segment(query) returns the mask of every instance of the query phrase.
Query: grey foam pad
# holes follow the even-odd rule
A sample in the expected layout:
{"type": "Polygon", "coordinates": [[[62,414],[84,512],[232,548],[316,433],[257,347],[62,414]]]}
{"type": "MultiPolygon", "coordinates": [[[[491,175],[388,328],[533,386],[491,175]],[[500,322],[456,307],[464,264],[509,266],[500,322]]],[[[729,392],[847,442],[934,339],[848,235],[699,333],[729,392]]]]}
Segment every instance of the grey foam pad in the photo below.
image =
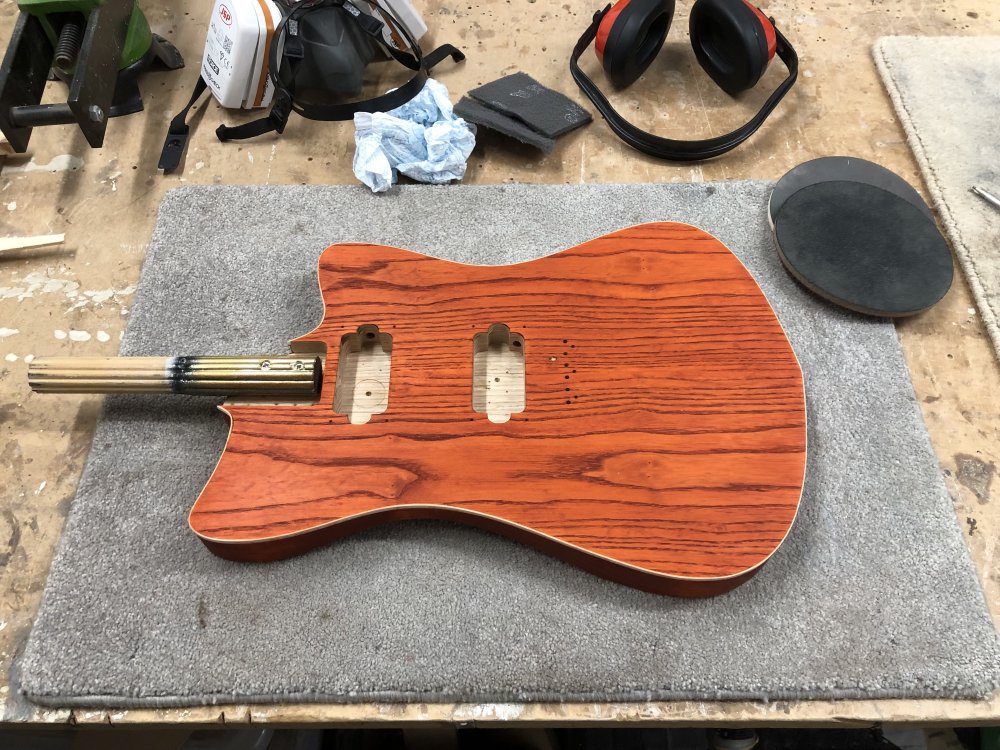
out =
{"type": "Polygon", "coordinates": [[[527,74],[518,72],[483,85],[469,91],[469,96],[487,107],[520,121],[535,131],[549,138],[554,138],[590,122],[592,118],[588,112],[566,96],[544,86],[527,74]]]}
{"type": "Polygon", "coordinates": [[[791,274],[820,296],[850,309],[878,316],[904,316],[921,312],[939,301],[950,288],[953,278],[953,265],[949,247],[932,219],[910,202],[894,193],[868,184],[844,181],[827,181],[804,187],[786,199],[774,215],[774,236],[779,255],[791,274]]]}
{"type": "Polygon", "coordinates": [[[855,157],[832,156],[818,158],[799,164],[780,178],[771,194],[768,208],[771,219],[779,212],[787,199],[803,188],[823,182],[841,181],[858,182],[880,188],[905,200],[918,209],[933,221],[933,214],[919,193],[907,182],[890,170],[875,163],[855,157]]]}
{"type": "Polygon", "coordinates": [[[108,398],[13,687],[47,705],[152,706],[255,701],[482,701],[983,696],[991,692],[998,679],[997,637],[919,412],[893,326],[831,307],[802,289],[785,273],[771,246],[766,216],[769,183],[437,187],[407,186],[376,197],[362,187],[198,187],[170,191],[161,207],[123,344],[123,354],[283,352],[288,339],[309,331],[322,317],[315,273],[316,256],[330,243],[349,240],[393,244],[468,263],[507,263],[530,260],[623,227],[651,220],[680,220],[713,232],[747,264],[774,306],[804,369],[808,407],[809,467],[800,512],[786,542],[755,577],[727,595],[701,600],[673,599],[618,586],[503,538],[445,523],[411,522],[377,528],[294,559],[265,564],[238,564],[213,557],[187,527],[186,514],[224,446],[228,421],[208,402],[182,397],[108,398]]]}
{"type": "Polygon", "coordinates": [[[522,142],[540,149],[545,153],[549,153],[555,148],[555,139],[539,133],[526,126],[518,120],[483,105],[468,97],[462,97],[454,107],[455,114],[469,121],[496,131],[522,142]]]}

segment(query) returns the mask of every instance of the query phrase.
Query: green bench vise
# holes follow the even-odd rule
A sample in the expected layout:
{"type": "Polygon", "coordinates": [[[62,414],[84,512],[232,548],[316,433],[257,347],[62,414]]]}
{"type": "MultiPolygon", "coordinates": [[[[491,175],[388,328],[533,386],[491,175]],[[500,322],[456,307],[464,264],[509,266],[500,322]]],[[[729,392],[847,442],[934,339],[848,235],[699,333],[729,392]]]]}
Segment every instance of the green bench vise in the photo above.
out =
{"type": "Polygon", "coordinates": [[[147,19],[133,0],[17,0],[20,13],[0,69],[0,131],[18,154],[26,151],[33,127],[77,123],[91,147],[102,147],[108,118],[142,111],[143,104],[138,84],[138,76],[156,62],[168,70],[183,68],[184,60],[173,45],[151,31],[147,19]],[[47,80],[61,80],[70,87],[66,103],[41,103],[47,80]]]}

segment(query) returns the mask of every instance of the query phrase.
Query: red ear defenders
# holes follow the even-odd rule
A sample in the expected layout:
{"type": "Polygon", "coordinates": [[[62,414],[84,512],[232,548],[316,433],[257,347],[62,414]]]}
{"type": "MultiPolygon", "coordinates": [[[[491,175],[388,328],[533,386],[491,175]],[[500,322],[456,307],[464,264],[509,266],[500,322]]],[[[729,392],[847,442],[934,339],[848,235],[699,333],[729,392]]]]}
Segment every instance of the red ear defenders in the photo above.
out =
{"type": "Polygon", "coordinates": [[[664,159],[678,161],[696,161],[718,156],[736,147],[756,132],[794,83],[797,76],[798,58],[790,43],[764,14],[746,0],[696,0],[690,14],[689,29],[694,53],[701,67],[724,91],[734,96],[755,86],[776,54],[783,62],[790,73],[749,123],[728,134],[704,140],[688,141],[665,139],[639,129],[624,119],[578,65],[579,57],[592,43],[607,75],[616,88],[624,88],[634,82],[650,65],[661,49],[670,27],[674,10],[674,0],[619,0],[616,4],[596,13],[593,22],[577,43],[570,61],[570,69],[574,79],[618,136],[637,150],[664,159]]]}

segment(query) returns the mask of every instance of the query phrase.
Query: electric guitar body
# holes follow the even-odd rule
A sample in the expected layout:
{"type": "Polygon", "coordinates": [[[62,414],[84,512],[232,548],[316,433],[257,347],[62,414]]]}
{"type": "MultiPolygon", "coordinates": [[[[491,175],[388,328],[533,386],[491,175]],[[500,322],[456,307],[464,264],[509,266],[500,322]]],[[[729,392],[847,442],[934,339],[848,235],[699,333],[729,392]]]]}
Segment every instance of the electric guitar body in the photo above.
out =
{"type": "Polygon", "coordinates": [[[321,397],[310,404],[226,404],[232,430],[219,464],[190,512],[190,526],[214,553],[237,561],[270,560],[292,556],[377,524],[404,519],[446,519],[502,534],[612,580],[649,591],[682,596],[707,596],[727,591],[747,579],[774,553],[791,529],[801,495],[806,457],[806,416],[801,368],[767,299],[741,262],[719,241],[695,227],[673,223],[651,223],[616,232],[538,260],[509,266],[469,266],[375,244],[332,245],[320,256],[318,278],[326,313],[318,328],[291,343],[296,352],[326,352],[321,397]],[[373,377],[350,371],[373,346],[378,366],[373,377]],[[369,411],[356,419],[342,403],[352,395],[369,411]]]}

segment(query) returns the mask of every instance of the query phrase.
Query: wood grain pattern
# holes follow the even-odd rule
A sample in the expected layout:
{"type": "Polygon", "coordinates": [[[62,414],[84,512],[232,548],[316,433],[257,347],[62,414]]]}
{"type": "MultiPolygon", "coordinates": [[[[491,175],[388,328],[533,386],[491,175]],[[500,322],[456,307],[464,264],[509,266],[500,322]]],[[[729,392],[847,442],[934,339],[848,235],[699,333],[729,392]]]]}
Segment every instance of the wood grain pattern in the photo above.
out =
{"type": "Polygon", "coordinates": [[[233,427],[219,464],[191,511],[190,526],[216,554],[241,561],[291,556],[374,524],[412,518],[444,518],[503,533],[604,576],[647,590],[689,596],[716,594],[744,581],[776,550],[790,529],[800,500],[806,453],[805,407],[801,369],[782,329],[762,292],[738,259],[714,237],[688,225],[655,222],[616,232],[542,259],[513,266],[467,266],[380,245],[348,244],[330,246],[319,260],[319,282],[325,305],[325,318],[315,330],[291,343],[296,351],[327,349],[323,394],[314,405],[226,405],[233,427]],[[352,425],[332,408],[341,338],[370,323],[394,337],[388,408],[365,424],[352,425]],[[524,336],[526,409],[498,425],[472,410],[472,337],[501,322],[524,336]]]}

